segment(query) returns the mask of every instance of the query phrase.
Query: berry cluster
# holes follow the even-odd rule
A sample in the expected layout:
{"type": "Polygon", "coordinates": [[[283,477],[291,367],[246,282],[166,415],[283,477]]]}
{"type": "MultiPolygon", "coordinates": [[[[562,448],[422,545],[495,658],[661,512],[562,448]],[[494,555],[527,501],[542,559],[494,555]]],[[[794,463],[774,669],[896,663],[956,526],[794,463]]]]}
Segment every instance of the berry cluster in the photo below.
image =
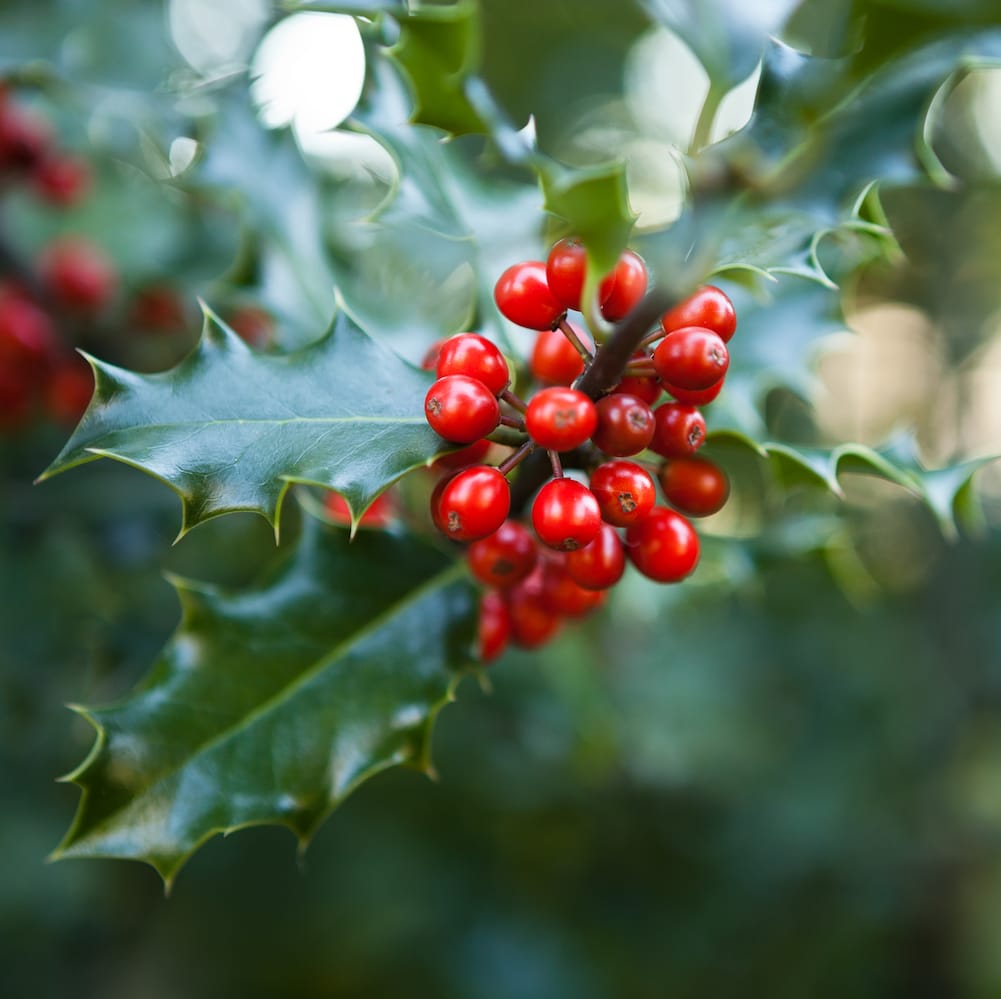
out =
{"type": "MultiPolygon", "coordinates": [[[[607,590],[621,579],[628,559],[645,576],[662,583],[681,581],[693,571],[699,558],[699,539],[687,516],[707,516],[725,504],[730,488],[725,472],[696,452],[704,442],[706,424],[699,408],[718,396],[729,364],[728,343],[737,326],[733,304],[719,288],[705,286],[662,316],[656,330],[645,335],[614,389],[595,401],[576,385],[595,360],[592,337],[567,314],[580,309],[586,274],[586,252],[579,240],[563,239],[552,248],[547,261],[527,261],[508,268],[495,284],[495,301],[506,319],[538,332],[528,368],[539,387],[527,401],[512,392],[508,363],[497,347],[481,335],[465,332],[435,345],[424,364],[438,375],[425,398],[425,415],[431,427],[447,441],[464,447],[447,457],[450,469],[431,492],[430,511],[434,524],[447,538],[467,544],[470,573],[488,588],[480,609],[480,658],[487,663],[500,654],[509,640],[533,648],[553,637],[563,618],[583,616],[602,603],[607,590]],[[508,475],[536,448],[547,451],[553,475],[536,493],[530,510],[531,529],[512,517],[508,475]],[[520,442],[496,465],[483,463],[493,437],[509,437],[512,431],[520,442]],[[587,482],[564,473],[565,466],[585,472],[587,482]],[[667,505],[657,505],[657,481],[667,505]]],[[[626,317],[647,293],[648,275],[643,259],[628,249],[598,286],[598,307],[607,321],[626,317]]]]}
{"type": "MultiPolygon", "coordinates": [[[[70,425],[80,418],[92,395],[93,379],[89,366],[72,348],[99,344],[104,355],[113,344],[128,367],[166,367],[187,345],[168,345],[163,334],[182,334],[192,328],[190,308],[175,287],[157,280],[123,294],[118,267],[99,245],[79,235],[61,235],[46,245],[33,257],[0,239],[0,433],[21,430],[37,413],[70,425]],[[148,343],[137,334],[149,334],[148,343]]],[[[59,213],[85,200],[93,183],[89,162],[61,148],[47,122],[0,83],[0,195],[40,199],[59,213]]],[[[255,306],[241,306],[228,315],[233,329],[255,346],[265,346],[272,335],[271,317],[255,306]]]]}

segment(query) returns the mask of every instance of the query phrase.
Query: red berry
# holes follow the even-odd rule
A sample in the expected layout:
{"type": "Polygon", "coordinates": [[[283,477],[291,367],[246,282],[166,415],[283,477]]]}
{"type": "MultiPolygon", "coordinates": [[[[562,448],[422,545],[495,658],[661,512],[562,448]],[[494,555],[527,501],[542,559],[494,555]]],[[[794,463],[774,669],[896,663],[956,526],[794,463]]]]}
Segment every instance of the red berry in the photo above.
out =
{"type": "Polygon", "coordinates": [[[598,502],[603,520],[618,527],[626,527],[643,518],[653,507],[656,500],[656,488],[652,477],[645,469],[635,463],[623,460],[604,462],[593,473],[590,480],[590,487],[598,502]]]}
{"type": "Polygon", "coordinates": [[[447,481],[439,494],[436,509],[432,507],[432,516],[450,538],[459,541],[474,541],[489,535],[498,529],[507,517],[510,509],[510,491],[506,477],[494,467],[482,465],[465,469],[447,481]]]}
{"type": "Polygon", "coordinates": [[[494,296],[498,308],[505,317],[516,324],[529,329],[542,330],[554,328],[567,309],[551,295],[546,278],[546,265],[540,261],[528,261],[510,266],[500,277],[495,285],[494,296]]]}
{"type": "Polygon", "coordinates": [[[438,469],[460,469],[469,465],[482,463],[492,443],[487,439],[481,439],[450,453],[441,456],[433,462],[432,467],[438,469]]]}
{"type": "Polygon", "coordinates": [[[129,323],[144,331],[155,333],[175,333],[185,329],[187,318],[184,302],[179,292],[174,288],[165,284],[151,284],[136,291],[129,309],[129,323]]]}
{"type": "Polygon", "coordinates": [[[428,422],[435,432],[450,442],[460,444],[470,444],[489,434],[498,426],[500,419],[500,409],[496,398],[487,386],[477,379],[462,375],[448,375],[437,380],[428,390],[425,400],[425,414],[428,422]]]}
{"type": "Polygon", "coordinates": [[[659,582],[677,582],[689,575],[694,569],[699,557],[699,543],[697,534],[692,526],[684,517],[672,510],[662,507],[655,507],[640,521],[627,529],[626,538],[626,549],[630,559],[639,571],[648,577],[659,582]]]}
{"type": "Polygon", "coordinates": [[[68,207],[78,202],[86,193],[90,185],[90,173],[86,163],[79,158],[63,155],[52,155],[42,160],[34,170],[31,178],[34,188],[41,197],[52,204],[62,207],[68,207]]]}
{"type": "Polygon", "coordinates": [[[729,341],[735,332],[737,321],[733,303],[725,293],[715,286],[704,286],[662,316],[661,324],[665,334],[689,326],[695,326],[707,328],[717,333],[725,342],[729,341]]]}
{"type": "Polygon", "coordinates": [[[668,402],[654,409],[655,429],[650,448],[663,457],[678,457],[693,454],[704,442],[706,430],[705,419],[696,407],[678,402],[668,402]]]}
{"type": "MultiPolygon", "coordinates": [[[[635,396],[652,406],[659,398],[663,389],[661,384],[655,376],[624,376],[613,390],[613,394],[626,394],[635,396]]],[[[646,359],[646,355],[639,355],[640,358],[646,359]]]]}
{"type": "Polygon", "coordinates": [[[38,384],[47,374],[56,362],[60,349],[55,330],[47,314],[31,302],[11,292],[0,292],[0,367],[30,384],[38,384]]]}
{"type": "Polygon", "coordinates": [[[499,349],[490,341],[476,333],[462,333],[445,340],[440,346],[436,367],[436,372],[439,378],[449,375],[463,375],[479,380],[495,395],[499,395],[511,380],[507,363],[499,349]]]}
{"type": "Polygon", "coordinates": [[[82,417],[90,402],[94,391],[94,380],[91,368],[81,357],[72,355],[53,372],[45,389],[45,401],[46,407],[52,417],[59,422],[67,424],[75,424],[82,417]]]}
{"type": "Polygon", "coordinates": [[[714,401],[720,393],[726,379],[722,378],[714,384],[704,389],[696,390],[691,390],[664,383],[663,388],[679,403],[694,406],[704,406],[714,401]]]}
{"type": "Polygon", "coordinates": [[[511,634],[511,615],[503,596],[495,591],[488,591],[481,597],[478,625],[478,641],[477,658],[484,663],[490,663],[499,657],[506,648],[511,634]]]}
{"type": "Polygon", "coordinates": [[[532,508],[532,520],[535,531],[542,542],[552,548],[563,551],[572,551],[590,543],[597,534],[601,525],[601,514],[598,502],[593,493],[581,483],[569,478],[556,478],[544,485],[537,495],[532,508]]]}
{"type": "MultiPolygon", "coordinates": [[[[530,368],[535,378],[544,383],[554,385],[570,385],[584,370],[584,361],[564,334],[558,330],[543,330],[537,336],[530,361],[530,368]]],[[[578,336],[582,337],[582,329],[571,323],[578,336]]]]}
{"type": "Polygon", "coordinates": [[[587,441],[596,429],[598,418],[595,404],[582,392],[566,387],[555,386],[540,390],[529,402],[525,416],[526,429],[529,435],[540,447],[558,451],[572,450],[587,441]]]}
{"type": "Polygon", "coordinates": [[[712,461],[702,456],[677,457],[666,462],[658,474],[665,498],[676,508],[691,516],[708,516],[717,512],[724,506],[729,496],[730,486],[726,473],[712,461]]]}
{"type": "Polygon", "coordinates": [[[604,600],[605,594],[593,588],[585,588],[575,581],[568,570],[565,559],[546,561],[543,571],[543,601],[553,614],[568,617],[582,617],[597,608],[604,600]]]}
{"type": "MultiPolygon", "coordinates": [[[[377,529],[384,529],[392,525],[397,518],[396,507],[390,493],[383,493],[374,500],[359,520],[359,527],[377,529]]],[[[325,511],[330,520],[341,526],[351,526],[351,512],[347,502],[339,493],[329,492],[325,502],[325,511]]]]}
{"type": "Polygon", "coordinates": [[[50,136],[49,129],[43,121],[6,99],[0,102],[0,169],[32,169],[43,160],[50,144],[50,136]]]}
{"type": "Polygon", "coordinates": [[[470,571],[476,579],[488,586],[504,589],[513,585],[529,574],[537,563],[538,551],[534,540],[528,529],[518,522],[507,520],[493,534],[472,543],[467,550],[467,558],[470,571]]]}
{"type": "Polygon", "coordinates": [[[699,327],[685,327],[664,337],[657,346],[652,357],[653,363],[662,382],[688,390],[707,389],[725,376],[729,362],[728,350],[721,337],[710,330],[699,327]]]}
{"type": "Polygon", "coordinates": [[[612,456],[625,456],[637,454],[647,448],[653,436],[655,425],[653,413],[648,404],[638,397],[622,393],[614,393],[601,399],[596,405],[598,424],[591,440],[599,449],[612,456]]]}
{"type": "Polygon", "coordinates": [[[436,369],[442,346],[445,342],[445,338],[434,341],[427,349],[421,361],[420,366],[423,370],[434,370],[436,369]]]}
{"type": "Polygon", "coordinates": [[[569,574],[579,586],[589,590],[604,590],[614,585],[622,576],[625,566],[625,553],[617,532],[608,524],[603,524],[594,540],[586,546],[567,554],[565,564],[569,574]]]}
{"type": "Polygon", "coordinates": [[[536,648],[553,638],[560,628],[561,622],[559,617],[552,612],[544,600],[544,568],[540,564],[531,574],[512,588],[506,595],[508,608],[510,615],[511,637],[515,643],[525,648],[536,648]]]}
{"type": "Polygon", "coordinates": [[[581,307],[581,300],[586,272],[586,249],[578,239],[567,237],[557,242],[550,251],[546,264],[547,283],[554,298],[561,303],[564,307],[580,311],[581,307]]]}
{"type": "Polygon", "coordinates": [[[39,276],[58,303],[69,309],[94,314],[104,308],[113,294],[117,281],[117,273],[113,265],[101,248],[87,240],[75,237],[65,237],[51,243],[43,252],[39,261],[39,276]]]}
{"type": "Polygon", "coordinates": [[[269,312],[261,307],[250,305],[246,305],[237,308],[229,317],[228,323],[232,330],[248,344],[253,347],[260,349],[269,346],[273,339],[275,330],[275,321],[269,312]]]}
{"type": "Polygon", "coordinates": [[[646,266],[641,258],[631,250],[624,250],[613,272],[603,279],[599,287],[599,296],[601,313],[606,319],[614,321],[623,318],[636,306],[646,292],[648,277],[646,266]]]}

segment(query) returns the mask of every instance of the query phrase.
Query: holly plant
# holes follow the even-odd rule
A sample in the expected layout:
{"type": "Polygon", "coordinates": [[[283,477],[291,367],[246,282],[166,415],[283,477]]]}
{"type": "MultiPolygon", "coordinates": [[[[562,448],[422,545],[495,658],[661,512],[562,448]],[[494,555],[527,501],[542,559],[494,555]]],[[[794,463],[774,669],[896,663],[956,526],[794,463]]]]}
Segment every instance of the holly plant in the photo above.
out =
{"type": "MultiPolygon", "coordinates": [[[[205,564],[233,564],[246,554],[217,544],[205,522],[250,512],[271,525],[260,578],[207,582],[171,575],[181,620],[136,689],[75,710],[94,726],[94,748],[69,778],[82,790],[77,815],[54,856],[128,858],[150,863],[169,884],[191,853],[212,836],[263,823],[286,825],[303,844],[358,785],[391,766],[431,772],[434,721],[464,683],[489,684],[513,647],[532,649],[582,628],[614,629],[617,601],[670,600],[686,590],[740,588],[781,548],[846,561],[875,481],[883,503],[925,510],[947,543],[984,527],[975,476],[997,448],[978,428],[970,377],[1001,310],[996,268],[961,264],[997,259],[998,171],[979,93],[1001,54],[1001,8],[991,0],[938,5],[921,0],[629,2],[296,2],[263,16],[227,65],[187,63],[167,44],[107,67],[88,60],[86,40],[140,29],[143,13],[109,1],[70,47],[60,44],[75,11],[62,1],[33,37],[52,44],[26,58],[14,31],[0,34],[0,145],[5,220],[0,255],[0,419],[7,437],[76,424],[31,493],[71,506],[77,467],[108,458],[180,499],[178,550],[206,550],[205,564]],[[266,126],[249,61],[261,38],[300,18],[337,16],[365,55],[364,83],[353,111],[314,149],[296,128],[266,126]],[[919,321],[940,391],[908,401],[918,351],[900,338],[919,321]],[[838,357],[883,338],[898,349],[864,356],[862,394],[829,377],[838,357]]],[[[879,586],[856,558],[842,582],[855,595],[879,586]]]]}

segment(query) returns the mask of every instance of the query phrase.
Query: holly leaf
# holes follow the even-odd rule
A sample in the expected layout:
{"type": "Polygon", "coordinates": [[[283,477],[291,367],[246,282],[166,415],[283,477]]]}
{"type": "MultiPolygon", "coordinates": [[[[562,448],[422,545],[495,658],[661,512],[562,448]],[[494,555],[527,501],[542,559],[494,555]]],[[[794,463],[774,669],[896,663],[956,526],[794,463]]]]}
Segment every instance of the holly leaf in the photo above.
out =
{"type": "Polygon", "coordinates": [[[287,825],[304,846],[329,812],[362,782],[387,767],[408,766],[430,773],[430,738],[437,713],[450,698],[469,660],[475,620],[475,595],[458,564],[414,537],[365,531],[351,543],[347,531],[323,527],[310,517],[295,551],[264,584],[241,592],[224,592],[207,585],[173,580],[182,606],[182,621],[146,678],[129,698],[104,708],[75,708],[95,726],[98,736],[88,759],[67,778],[84,790],[77,815],[54,858],[97,857],[132,859],[150,863],[169,885],[189,855],[213,835],[263,823],[287,825]]]}
{"type": "Polygon", "coordinates": [[[211,517],[241,509],[261,514],[278,529],[282,502],[291,482],[313,483],[337,490],[347,500],[355,522],[382,490],[410,469],[429,463],[444,445],[426,424],[422,399],[432,379],[368,337],[344,312],[339,315],[330,332],[314,344],[289,355],[264,354],[254,351],[207,309],[203,337],[194,352],[171,371],[150,375],[133,373],[89,357],[96,377],[96,394],[79,427],[41,479],[103,456],[129,464],[161,479],[179,494],[183,507],[181,535],[211,517]]]}

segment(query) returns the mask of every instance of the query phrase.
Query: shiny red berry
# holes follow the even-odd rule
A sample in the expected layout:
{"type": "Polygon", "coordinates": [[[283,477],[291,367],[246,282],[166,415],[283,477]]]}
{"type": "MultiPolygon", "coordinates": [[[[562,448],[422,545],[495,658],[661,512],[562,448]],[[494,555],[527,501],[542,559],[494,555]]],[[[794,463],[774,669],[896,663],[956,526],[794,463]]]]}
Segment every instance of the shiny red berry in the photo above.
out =
{"type": "Polygon", "coordinates": [[[506,600],[510,616],[511,639],[522,648],[537,648],[552,639],[560,629],[561,618],[552,611],[544,600],[544,568],[540,564],[532,573],[506,593],[506,600]]]}
{"type": "Polygon", "coordinates": [[[546,262],[546,273],[548,286],[554,298],[566,308],[581,311],[581,299],[586,273],[586,249],[581,241],[570,236],[557,242],[551,249],[546,262]]]}
{"type": "Polygon", "coordinates": [[[574,618],[584,616],[597,608],[604,600],[605,594],[596,589],[583,587],[571,576],[564,558],[546,561],[543,570],[543,601],[553,613],[561,616],[574,618]]]}
{"type": "Polygon", "coordinates": [[[438,495],[436,507],[432,506],[432,518],[442,527],[449,538],[459,541],[474,541],[492,534],[502,525],[510,510],[510,491],[506,477],[494,467],[481,465],[465,469],[447,481],[438,495]]]}
{"type": "Polygon", "coordinates": [[[715,286],[704,286],[662,316],[661,324],[665,333],[670,333],[683,327],[696,326],[707,328],[715,332],[727,343],[736,331],[737,320],[733,303],[725,293],[715,286]]]}
{"type": "Polygon", "coordinates": [[[603,520],[618,527],[626,527],[643,518],[656,503],[656,489],[652,476],[641,466],[627,460],[616,460],[604,463],[596,468],[590,479],[590,487],[598,502],[603,520]]]}
{"type": "Polygon", "coordinates": [[[490,341],[476,333],[462,333],[447,339],[441,344],[436,364],[436,372],[439,378],[449,375],[464,375],[478,380],[487,386],[494,395],[498,395],[509,383],[510,377],[507,363],[500,350],[490,341]]]}
{"type": "Polygon", "coordinates": [[[529,329],[542,330],[554,328],[567,309],[553,297],[548,286],[546,276],[546,265],[540,261],[527,261],[508,267],[495,284],[494,297],[498,308],[505,317],[516,324],[529,329]]]}
{"type": "MultiPolygon", "coordinates": [[[[624,376],[612,391],[616,394],[626,394],[635,396],[652,406],[661,396],[663,387],[655,376],[624,376]]],[[[640,355],[644,360],[646,355],[640,355]]]]}
{"type": "Polygon", "coordinates": [[[720,393],[724,384],[725,378],[721,378],[714,384],[704,389],[696,390],[685,389],[680,387],[664,383],[663,388],[679,403],[692,406],[704,406],[714,401],[720,393]]]}
{"type": "Polygon", "coordinates": [[[655,507],[640,521],[626,530],[626,551],[631,561],[640,572],[653,580],[666,583],[679,581],[693,572],[699,557],[699,543],[697,534],[692,526],[684,517],[672,510],[662,507],[655,507]]]}
{"type": "Polygon", "coordinates": [[[494,533],[471,544],[467,550],[467,560],[471,574],[478,580],[486,585],[500,589],[508,588],[527,576],[533,570],[538,558],[538,548],[529,530],[519,522],[506,520],[494,533]]]}
{"type": "Polygon", "coordinates": [[[612,273],[604,278],[599,287],[600,310],[605,319],[613,321],[623,318],[636,306],[646,292],[648,281],[648,273],[642,258],[630,250],[625,249],[612,273]]]}
{"type": "Polygon", "coordinates": [[[470,444],[488,435],[498,426],[500,419],[500,409],[496,398],[487,386],[477,379],[464,375],[448,375],[437,380],[428,390],[425,400],[425,415],[430,426],[445,440],[459,444],[470,444]]]}
{"type": "Polygon", "coordinates": [[[572,551],[589,543],[596,536],[601,525],[601,514],[598,502],[593,493],[582,483],[570,478],[556,478],[544,485],[537,495],[532,507],[532,523],[539,538],[546,546],[563,551],[572,551]]]}
{"type": "MultiPolygon", "coordinates": [[[[546,384],[569,386],[584,370],[584,362],[580,355],[563,333],[558,330],[543,330],[537,336],[530,360],[530,369],[536,379],[546,384]]],[[[579,337],[585,336],[580,328],[572,324],[579,337]]]]}
{"type": "Polygon", "coordinates": [[[700,456],[672,458],[664,464],[659,473],[659,478],[664,495],[668,502],[682,512],[691,516],[708,516],[717,512],[724,506],[729,496],[730,486],[726,473],[710,459],[700,456]]]}
{"type": "Polygon", "coordinates": [[[482,663],[489,663],[497,659],[505,650],[511,635],[511,615],[506,602],[501,594],[495,591],[488,591],[481,597],[478,625],[478,634],[477,657],[482,663]]]}
{"type": "Polygon", "coordinates": [[[39,260],[39,276],[54,299],[65,308],[86,313],[97,313],[107,305],[117,285],[117,270],[101,248],[83,238],[65,237],[50,244],[43,252],[39,260]]]}
{"type": "Polygon", "coordinates": [[[650,448],[663,457],[678,457],[692,454],[704,443],[706,431],[705,419],[696,407],[678,402],[668,402],[654,409],[655,429],[650,448]]]}
{"type": "Polygon", "coordinates": [[[595,405],[590,398],[580,391],[566,387],[555,386],[540,390],[529,402],[525,416],[526,429],[529,435],[540,447],[558,451],[572,450],[589,439],[597,427],[598,418],[595,405]]]}
{"type": "Polygon", "coordinates": [[[659,343],[652,356],[653,364],[662,382],[684,389],[701,390],[713,385],[725,376],[729,363],[729,354],[725,343],[719,335],[710,330],[699,327],[686,327],[666,335],[659,343]]]}
{"type": "Polygon", "coordinates": [[[617,583],[623,574],[625,566],[625,551],[617,533],[608,523],[602,525],[596,538],[587,545],[566,555],[566,567],[569,574],[579,586],[589,590],[605,590],[617,583]]]}
{"type": "Polygon", "coordinates": [[[638,397],[622,393],[614,393],[603,398],[595,404],[599,422],[591,440],[601,450],[611,456],[627,456],[637,454],[647,448],[653,436],[655,425],[653,413],[648,404],[638,397]]]}

